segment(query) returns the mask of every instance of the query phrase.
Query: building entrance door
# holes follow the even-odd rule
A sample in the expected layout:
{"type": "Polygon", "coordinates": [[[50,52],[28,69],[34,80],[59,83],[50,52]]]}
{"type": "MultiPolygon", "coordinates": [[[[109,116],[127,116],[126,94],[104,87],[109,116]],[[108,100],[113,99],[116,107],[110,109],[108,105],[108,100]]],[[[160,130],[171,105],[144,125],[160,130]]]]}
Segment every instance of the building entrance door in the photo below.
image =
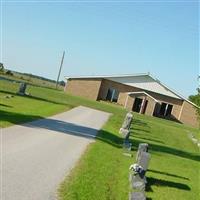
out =
{"type": "Polygon", "coordinates": [[[135,98],[135,100],[133,106],[132,111],[137,112],[139,113],[140,111],[143,99],[139,98],[135,98]]]}

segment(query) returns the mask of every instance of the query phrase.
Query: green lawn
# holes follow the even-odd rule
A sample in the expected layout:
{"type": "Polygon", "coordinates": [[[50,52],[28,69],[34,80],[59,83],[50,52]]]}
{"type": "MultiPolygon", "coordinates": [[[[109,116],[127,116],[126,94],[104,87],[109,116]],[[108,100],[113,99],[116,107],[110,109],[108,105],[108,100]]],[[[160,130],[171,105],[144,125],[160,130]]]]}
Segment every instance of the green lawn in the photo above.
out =
{"type": "Polygon", "coordinates": [[[71,108],[78,105],[83,105],[109,112],[113,114],[99,133],[96,142],[88,146],[87,150],[70,174],[61,185],[59,189],[59,193],[60,199],[65,200],[79,199],[82,200],[112,200],[124,200],[128,198],[128,194],[129,184],[128,180],[129,166],[134,162],[136,150],[139,143],[144,142],[149,143],[152,157],[147,175],[148,179],[147,195],[149,199],[165,200],[177,200],[182,199],[194,200],[199,199],[200,177],[200,160],[199,149],[188,138],[188,132],[193,132],[197,137],[200,134],[198,130],[169,121],[150,117],[134,113],[134,120],[132,126],[131,141],[133,144],[133,158],[127,157],[122,155],[122,139],[118,132],[127,111],[118,106],[105,103],[92,101],[77,97],[70,96],[61,91],[39,87],[29,86],[28,91],[32,97],[23,97],[15,95],[18,88],[18,84],[12,84],[4,81],[0,81],[0,91],[1,107],[0,111],[1,121],[1,128],[10,125],[48,116],[71,108]],[[8,94],[14,95],[14,98],[4,98],[8,94]]]}

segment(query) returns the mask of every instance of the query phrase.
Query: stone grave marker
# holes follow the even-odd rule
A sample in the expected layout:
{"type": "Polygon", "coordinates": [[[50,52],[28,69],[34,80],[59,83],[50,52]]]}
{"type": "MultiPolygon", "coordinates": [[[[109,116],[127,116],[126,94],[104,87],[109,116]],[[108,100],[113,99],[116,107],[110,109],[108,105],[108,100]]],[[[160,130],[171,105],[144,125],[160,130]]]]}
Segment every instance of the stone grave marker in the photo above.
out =
{"type": "Polygon", "coordinates": [[[133,117],[133,116],[129,111],[126,115],[123,123],[121,129],[124,129],[129,130],[130,128],[133,117]]]}
{"type": "Polygon", "coordinates": [[[26,83],[20,83],[18,94],[23,95],[25,95],[25,93],[27,85],[26,83]]]}
{"type": "Polygon", "coordinates": [[[148,144],[146,143],[140,143],[138,147],[138,150],[136,156],[136,161],[138,164],[138,160],[141,155],[142,152],[148,152],[148,144]]]}
{"type": "Polygon", "coordinates": [[[127,156],[133,156],[130,153],[132,145],[129,141],[130,132],[130,128],[133,117],[133,116],[130,112],[126,114],[124,121],[121,128],[120,127],[119,133],[123,135],[124,140],[123,147],[124,152],[123,154],[127,156]]]}
{"type": "Polygon", "coordinates": [[[129,194],[129,200],[146,200],[146,197],[144,193],[142,192],[133,192],[129,194]]]}

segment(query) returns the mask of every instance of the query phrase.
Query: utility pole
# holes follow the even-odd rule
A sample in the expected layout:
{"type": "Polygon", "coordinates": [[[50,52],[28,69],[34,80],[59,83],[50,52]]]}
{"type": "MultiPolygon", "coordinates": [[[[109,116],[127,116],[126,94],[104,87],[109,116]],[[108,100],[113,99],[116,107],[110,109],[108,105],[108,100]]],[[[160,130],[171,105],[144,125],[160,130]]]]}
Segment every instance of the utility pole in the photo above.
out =
{"type": "Polygon", "coordinates": [[[64,59],[65,53],[65,51],[63,51],[63,54],[60,66],[58,75],[56,83],[56,90],[58,86],[58,83],[61,71],[64,59]]]}

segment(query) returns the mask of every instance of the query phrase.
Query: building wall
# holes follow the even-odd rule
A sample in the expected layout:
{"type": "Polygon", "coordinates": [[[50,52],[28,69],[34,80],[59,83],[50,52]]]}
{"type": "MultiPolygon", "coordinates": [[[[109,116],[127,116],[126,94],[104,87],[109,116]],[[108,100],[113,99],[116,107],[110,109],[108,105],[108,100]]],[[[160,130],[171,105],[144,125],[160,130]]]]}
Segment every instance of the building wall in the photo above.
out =
{"type": "Polygon", "coordinates": [[[102,79],[69,79],[67,82],[66,88],[66,92],[69,94],[75,95],[76,96],[80,96],[94,100],[97,100],[101,84],[102,79]]]}
{"type": "Polygon", "coordinates": [[[156,103],[152,98],[148,97],[146,98],[148,101],[147,107],[145,113],[145,114],[151,116],[153,116],[154,108],[156,103]]]}
{"type": "MultiPolygon", "coordinates": [[[[138,92],[142,90],[139,88],[134,87],[126,85],[109,80],[103,79],[98,99],[100,99],[105,100],[109,88],[113,88],[118,90],[120,92],[119,95],[118,102],[116,102],[120,105],[125,106],[126,101],[128,94],[126,93],[131,92],[138,92]]],[[[146,91],[149,94],[153,97],[158,100],[159,103],[165,102],[163,103],[173,104],[172,115],[175,119],[178,119],[181,109],[183,102],[182,100],[170,97],[152,92],[146,91]]],[[[153,111],[151,110],[154,109],[155,103],[153,100],[154,99],[149,98],[148,103],[147,109],[146,110],[146,114],[151,115],[152,115],[153,111]]],[[[132,109],[130,105],[129,106],[128,104],[128,109],[132,109]]],[[[129,99],[128,102],[130,104],[131,101],[133,101],[129,99]]]]}
{"type": "Polygon", "coordinates": [[[199,127],[198,117],[197,116],[196,112],[196,108],[192,105],[189,103],[185,101],[184,101],[182,109],[179,120],[183,123],[194,127],[199,127]]]}
{"type": "Polygon", "coordinates": [[[111,88],[117,89],[119,92],[118,104],[124,106],[125,104],[126,99],[127,95],[127,92],[141,91],[141,89],[135,88],[131,86],[129,86],[119,83],[109,80],[103,79],[102,81],[101,88],[100,90],[98,99],[105,100],[107,95],[108,89],[111,88]]]}
{"type": "Polygon", "coordinates": [[[128,111],[132,111],[133,104],[135,100],[135,98],[133,97],[127,96],[126,103],[126,105],[125,106],[128,111]]]}
{"type": "Polygon", "coordinates": [[[155,105],[156,102],[151,98],[147,96],[142,94],[137,94],[139,95],[131,95],[133,96],[126,95],[127,97],[127,99],[125,103],[126,110],[127,108],[130,112],[132,110],[135,99],[136,98],[146,99],[148,102],[146,109],[144,114],[147,115],[152,116],[153,114],[154,109],[155,105]]]}
{"type": "MultiPolygon", "coordinates": [[[[110,88],[117,89],[119,92],[118,104],[125,106],[127,97],[128,96],[127,92],[138,92],[142,90],[142,89],[126,85],[109,80],[103,79],[99,79],[93,78],[95,79],[74,79],[68,80],[66,88],[66,92],[73,95],[86,97],[87,98],[95,100],[105,100],[107,95],[108,89],[110,88]]],[[[165,102],[164,103],[172,104],[173,106],[172,112],[172,116],[176,119],[185,124],[192,125],[190,126],[196,127],[198,126],[198,122],[195,108],[190,104],[189,103],[182,100],[171,97],[166,96],[152,92],[146,91],[149,94],[153,97],[158,100],[159,103],[165,102]]],[[[145,113],[145,114],[150,115],[152,115],[154,110],[155,105],[155,101],[151,98],[147,97],[148,103],[145,113]]],[[[134,97],[128,97],[126,108],[130,110],[132,110],[133,105],[134,101],[134,97]]]]}
{"type": "Polygon", "coordinates": [[[152,92],[148,92],[148,94],[149,94],[157,100],[158,100],[159,103],[163,103],[161,102],[167,103],[173,105],[172,113],[171,113],[174,118],[178,120],[182,105],[183,105],[183,100],[178,99],[162,95],[152,92]]]}

